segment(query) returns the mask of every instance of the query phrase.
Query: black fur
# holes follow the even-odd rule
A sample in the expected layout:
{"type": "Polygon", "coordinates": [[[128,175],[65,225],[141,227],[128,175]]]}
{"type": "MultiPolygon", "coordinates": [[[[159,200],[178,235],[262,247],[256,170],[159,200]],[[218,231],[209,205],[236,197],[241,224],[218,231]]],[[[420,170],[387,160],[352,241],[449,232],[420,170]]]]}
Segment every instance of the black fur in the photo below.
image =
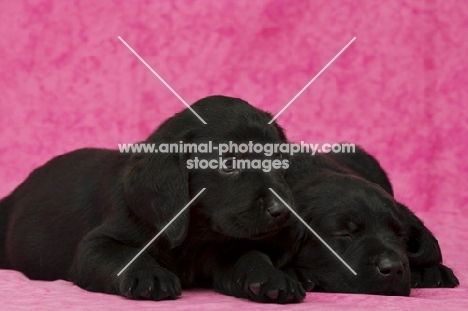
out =
{"type": "MultiPolygon", "coordinates": [[[[179,256],[187,256],[187,248],[196,255],[206,256],[205,249],[213,247],[220,256],[229,240],[239,242],[257,240],[278,231],[286,224],[290,212],[267,190],[269,186],[276,190],[292,205],[292,195],[282,172],[275,170],[269,172],[245,170],[227,173],[219,170],[187,170],[185,161],[196,156],[203,158],[217,158],[217,154],[123,154],[114,150],[82,149],[55,158],[31,173],[26,181],[0,202],[1,220],[1,267],[23,271],[29,278],[45,280],[68,279],[86,290],[117,294],[136,299],[155,299],[175,298],[181,294],[181,282],[174,272],[183,276],[184,286],[193,286],[195,279],[184,275],[197,275],[198,271],[185,271],[191,267],[179,261],[179,256]],[[208,189],[118,278],[117,274],[133,256],[171,220],[203,187],[208,189]],[[190,241],[185,242],[189,231],[190,241]]],[[[205,125],[187,109],[164,122],[147,140],[156,144],[171,143],[199,143],[211,140],[214,144],[231,140],[238,143],[251,141],[274,143],[285,142],[285,135],[276,124],[268,125],[271,115],[254,108],[242,100],[220,96],[212,96],[199,101],[191,106],[209,124],[205,125]]],[[[229,261],[233,264],[226,265],[223,258],[212,257],[203,276],[205,284],[228,294],[236,294],[222,288],[229,287],[241,277],[263,283],[255,274],[250,278],[251,263],[261,266],[265,271],[278,274],[268,289],[287,284],[286,293],[275,299],[280,302],[305,297],[303,292],[289,299],[290,292],[300,291],[300,285],[280,271],[274,269],[271,261],[263,254],[248,248],[229,253],[229,261]],[[266,259],[257,263],[256,258],[266,259]]],[[[237,294],[247,298],[256,299],[249,296],[237,294]]]]}
{"type": "Polygon", "coordinates": [[[296,280],[280,270],[292,264],[292,260],[298,249],[301,231],[291,231],[288,225],[276,233],[260,236],[257,240],[237,239],[226,239],[222,236],[204,228],[198,224],[192,223],[187,238],[180,247],[176,248],[180,274],[182,283],[190,287],[212,287],[217,291],[229,295],[259,302],[272,302],[279,303],[300,302],[305,296],[305,292],[300,283],[296,280]]]}
{"type": "MultiPolygon", "coordinates": [[[[411,287],[454,287],[458,285],[458,281],[451,270],[442,264],[441,252],[436,239],[423,223],[405,206],[394,199],[391,184],[385,172],[374,158],[358,147],[356,153],[320,154],[313,156],[303,154],[290,158],[291,166],[287,173],[287,179],[292,189],[299,215],[358,273],[356,277],[321,244],[309,231],[308,237],[301,247],[294,261],[294,268],[286,270],[291,275],[299,279],[307,289],[316,291],[394,295],[409,295],[411,287]]],[[[304,230],[297,223],[296,230],[304,230]]]]}

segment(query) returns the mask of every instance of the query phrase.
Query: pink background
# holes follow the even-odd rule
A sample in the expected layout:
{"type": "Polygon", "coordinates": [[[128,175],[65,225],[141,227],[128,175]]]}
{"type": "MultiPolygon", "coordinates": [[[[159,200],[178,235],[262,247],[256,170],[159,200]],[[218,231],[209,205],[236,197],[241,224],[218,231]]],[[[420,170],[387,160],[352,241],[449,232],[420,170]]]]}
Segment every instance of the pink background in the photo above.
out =
{"type": "MultiPolygon", "coordinates": [[[[82,147],[117,148],[117,144],[142,140],[162,121],[185,107],[116,37],[122,36],[189,104],[206,95],[219,94],[243,98],[252,104],[275,114],[355,35],[356,41],[277,119],[291,140],[315,143],[350,141],[361,145],[377,157],[388,172],[394,185],[397,197],[417,212],[438,237],[448,265],[453,266],[463,285],[456,290],[422,290],[413,292],[421,299],[405,300],[427,309],[438,299],[444,304],[468,303],[462,296],[468,296],[467,231],[465,224],[468,220],[466,187],[468,167],[466,159],[468,126],[468,59],[468,2],[451,0],[375,1],[340,0],[310,1],[237,0],[209,1],[11,1],[2,0],[0,19],[0,197],[6,195],[25,179],[30,171],[54,156],[82,147]]],[[[2,288],[9,288],[0,297],[25,308],[27,303],[13,293],[39,287],[53,294],[57,283],[30,282],[11,272],[1,272],[18,282],[3,281],[2,288]]],[[[208,308],[209,297],[215,297],[217,308],[241,302],[207,292],[201,295],[187,294],[189,298],[165,306],[177,307],[198,306],[208,308]]],[[[316,308],[321,297],[332,297],[334,307],[340,308],[341,295],[312,294],[305,301],[316,308]]],[[[365,295],[345,296],[356,308],[365,295]]],[[[369,297],[377,305],[386,305],[381,301],[401,301],[386,297],[369,297]]],[[[54,301],[38,295],[32,304],[54,301]]],[[[85,293],[82,299],[96,297],[96,303],[103,298],[85,293]]],[[[119,306],[123,301],[118,297],[109,297],[119,306]]],[[[258,309],[257,304],[246,304],[258,309]]]]}

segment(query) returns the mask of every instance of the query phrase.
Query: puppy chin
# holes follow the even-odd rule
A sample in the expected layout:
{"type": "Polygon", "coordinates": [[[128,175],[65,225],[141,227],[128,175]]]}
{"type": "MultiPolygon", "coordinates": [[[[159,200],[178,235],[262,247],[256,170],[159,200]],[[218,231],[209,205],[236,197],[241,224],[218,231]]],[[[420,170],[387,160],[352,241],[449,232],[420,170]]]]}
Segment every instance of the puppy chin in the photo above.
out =
{"type": "Polygon", "coordinates": [[[313,291],[321,292],[336,293],[360,294],[376,295],[391,296],[409,296],[411,290],[410,286],[405,285],[398,288],[389,288],[373,289],[351,288],[337,288],[334,286],[325,286],[316,286],[313,291]]]}
{"type": "Polygon", "coordinates": [[[393,296],[409,296],[411,290],[410,283],[405,281],[406,282],[400,282],[397,284],[380,284],[376,282],[372,284],[368,284],[364,287],[360,287],[358,283],[354,282],[354,286],[342,284],[336,287],[337,284],[332,284],[322,285],[322,288],[316,288],[317,291],[337,293],[364,294],[376,295],[393,296]]]}
{"type": "Polygon", "coordinates": [[[258,240],[266,238],[273,236],[278,233],[278,232],[281,228],[282,227],[278,227],[276,228],[270,229],[266,231],[262,232],[255,232],[250,233],[249,238],[253,240],[258,240]]]}
{"type": "Polygon", "coordinates": [[[290,216],[288,213],[288,216],[284,218],[279,221],[271,222],[266,226],[263,229],[259,228],[256,230],[252,230],[247,234],[249,234],[249,238],[255,240],[262,239],[273,236],[276,234],[283,228],[290,225],[292,221],[290,216]]]}
{"type": "Polygon", "coordinates": [[[268,217],[261,218],[256,215],[247,215],[249,216],[243,215],[232,215],[232,217],[221,217],[212,222],[211,228],[213,231],[228,237],[242,239],[257,240],[267,238],[276,234],[283,228],[289,226],[292,222],[291,214],[287,214],[280,218],[275,219],[271,219],[268,217]]]}
{"type": "Polygon", "coordinates": [[[402,284],[401,286],[395,287],[395,286],[382,289],[375,291],[370,292],[370,294],[378,295],[393,296],[409,296],[411,290],[409,282],[408,284],[402,284]]]}

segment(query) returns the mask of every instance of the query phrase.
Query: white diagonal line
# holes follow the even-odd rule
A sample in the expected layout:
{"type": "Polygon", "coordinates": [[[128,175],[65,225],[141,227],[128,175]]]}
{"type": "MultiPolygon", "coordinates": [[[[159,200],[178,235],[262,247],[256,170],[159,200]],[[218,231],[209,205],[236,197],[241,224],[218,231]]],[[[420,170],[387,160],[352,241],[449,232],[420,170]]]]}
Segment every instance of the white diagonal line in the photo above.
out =
{"type": "Polygon", "coordinates": [[[207,188],[203,188],[197,195],[193,197],[187,205],[173,217],[173,218],[166,226],[162,228],[158,234],[140,250],[138,254],[134,256],[132,260],[116,275],[119,276],[138,258],[155,240],[173,223],[188,207],[189,207],[191,203],[193,203],[198,196],[202,194],[206,189],[207,188]]]}
{"type": "Polygon", "coordinates": [[[296,96],[289,101],[281,111],[274,116],[274,118],[267,124],[270,124],[274,122],[295,100],[315,81],[335,60],[347,49],[356,38],[357,37],[353,37],[348,43],[348,44],[339,51],[332,60],[329,61],[322,70],[313,77],[300,91],[296,96]]]}
{"type": "Polygon", "coordinates": [[[288,208],[305,226],[323,243],[340,261],[355,275],[357,275],[357,273],[339,256],[322,238],[304,221],[287,203],[271,188],[268,189],[288,208]]]}
{"type": "Polygon", "coordinates": [[[184,99],[181,98],[178,93],[176,93],[174,89],[155,71],[151,68],[143,58],[139,56],[139,54],[131,47],[127,44],[125,40],[118,36],[118,39],[136,56],[153,74],[171,91],[188,109],[195,115],[205,124],[207,124],[187,103],[184,99]]]}

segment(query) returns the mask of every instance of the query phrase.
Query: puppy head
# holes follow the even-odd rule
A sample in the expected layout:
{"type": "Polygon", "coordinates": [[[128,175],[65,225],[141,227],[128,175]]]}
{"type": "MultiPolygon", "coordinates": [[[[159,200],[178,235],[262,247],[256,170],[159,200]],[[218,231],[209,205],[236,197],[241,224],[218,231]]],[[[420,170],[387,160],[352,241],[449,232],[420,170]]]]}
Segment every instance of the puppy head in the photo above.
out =
{"type": "Polygon", "coordinates": [[[311,232],[297,255],[295,265],[313,276],[317,290],[329,292],[360,293],[407,296],[410,292],[410,272],[408,259],[406,252],[409,230],[404,213],[393,197],[378,185],[356,176],[337,174],[326,175],[304,180],[294,187],[296,206],[301,216],[356,272],[356,276],[349,271],[311,232]]]}
{"type": "MultiPolygon", "coordinates": [[[[418,267],[441,263],[442,259],[441,251],[437,240],[421,220],[417,217],[403,204],[397,203],[400,210],[404,213],[409,225],[409,232],[407,253],[411,267],[418,267]]],[[[345,153],[331,154],[341,165],[345,165],[345,169],[351,169],[353,172],[369,181],[377,184],[389,194],[393,196],[393,189],[386,173],[382,168],[377,160],[360,147],[356,147],[355,153],[345,153]]]]}
{"type": "MultiPolygon", "coordinates": [[[[202,188],[207,188],[190,208],[175,220],[165,233],[172,245],[178,245],[185,238],[189,223],[190,213],[196,213],[207,220],[199,225],[209,227],[213,230],[232,237],[250,238],[254,239],[271,233],[283,225],[289,216],[289,211],[267,188],[273,188],[287,203],[292,205],[292,195],[281,170],[272,170],[267,172],[257,169],[234,169],[230,166],[233,157],[260,157],[264,160],[264,156],[260,155],[228,153],[221,155],[228,168],[188,169],[189,160],[219,160],[218,149],[211,152],[202,152],[179,152],[179,153],[133,155],[124,179],[124,185],[130,207],[140,218],[145,219],[161,230],[202,188]]],[[[251,141],[262,143],[284,143],[286,139],[282,129],[274,123],[270,125],[271,115],[253,107],[243,100],[221,96],[211,96],[197,102],[190,107],[208,123],[204,125],[188,108],[166,121],[148,138],[147,142],[158,144],[178,143],[203,144],[211,142],[213,146],[231,141],[239,144],[251,141]]]]}
{"type": "Polygon", "coordinates": [[[239,161],[261,162],[278,160],[277,156],[270,157],[259,155],[236,153],[229,153],[221,157],[213,154],[194,154],[190,157],[210,161],[219,158],[227,163],[227,168],[203,169],[193,169],[189,171],[190,187],[192,194],[202,187],[207,187],[206,193],[198,200],[192,212],[206,221],[200,225],[210,227],[212,231],[235,238],[259,239],[274,234],[279,229],[284,226],[290,217],[290,210],[268,189],[271,188],[292,207],[292,195],[281,170],[272,169],[266,172],[259,168],[255,169],[246,167],[239,168],[239,161]],[[238,162],[234,168],[234,161],[238,162]]]}
{"type": "MultiPolygon", "coordinates": [[[[197,193],[201,188],[207,188],[205,192],[191,211],[206,221],[200,225],[209,227],[212,231],[235,238],[258,239],[273,234],[281,227],[285,225],[290,216],[289,209],[267,188],[271,188],[291,206],[293,206],[292,194],[284,176],[284,170],[269,167],[272,161],[281,161],[286,160],[281,154],[276,153],[269,156],[262,153],[246,152],[234,148],[220,155],[217,149],[210,153],[193,152],[186,156],[194,165],[195,161],[209,163],[213,161],[224,162],[227,166],[223,168],[189,168],[189,188],[191,194],[197,193]],[[258,166],[254,167],[254,163],[267,166],[262,166],[265,170],[258,166]],[[250,164],[241,165],[239,161],[250,164]]],[[[192,142],[199,143],[207,143],[211,140],[214,146],[225,143],[232,142],[238,145],[251,143],[261,145],[286,143],[286,138],[281,128],[274,123],[269,126],[268,122],[273,118],[270,114],[259,110],[238,99],[228,99],[221,97],[214,97],[193,107],[207,121],[208,125],[204,126],[202,135],[192,136],[192,142]],[[221,107],[219,101],[224,102],[221,107]],[[213,106],[219,107],[213,110],[213,106]]]]}

